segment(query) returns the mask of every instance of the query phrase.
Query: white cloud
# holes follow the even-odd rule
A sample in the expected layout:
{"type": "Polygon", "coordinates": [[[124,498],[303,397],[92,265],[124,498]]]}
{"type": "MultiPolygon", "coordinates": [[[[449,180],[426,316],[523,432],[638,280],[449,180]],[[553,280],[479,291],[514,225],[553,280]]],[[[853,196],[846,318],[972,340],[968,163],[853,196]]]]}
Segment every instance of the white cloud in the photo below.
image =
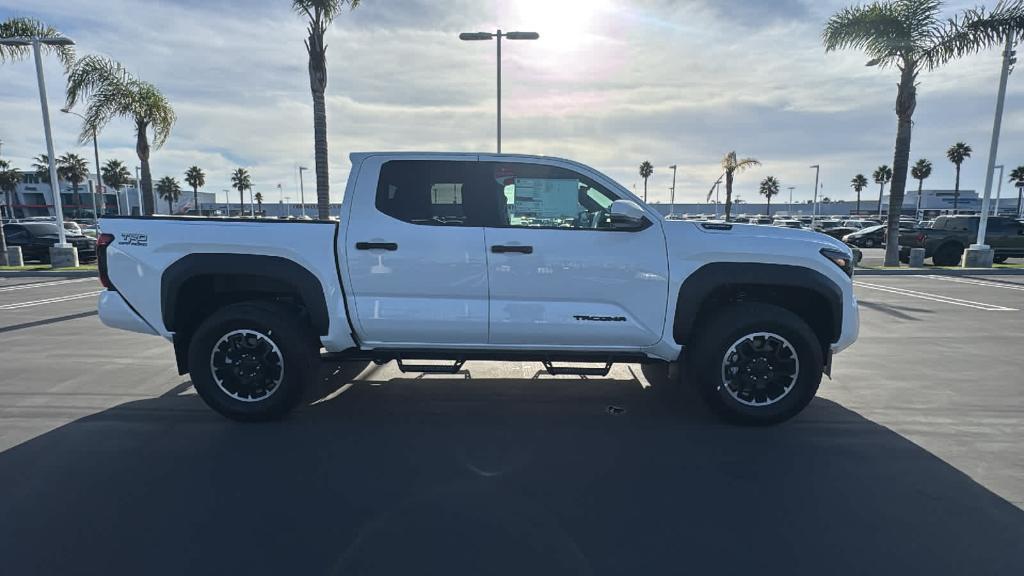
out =
{"type": "MultiPolygon", "coordinates": [[[[340,198],[348,172],[348,152],[374,149],[491,151],[494,145],[494,44],[459,42],[458,31],[498,28],[539,30],[540,41],[504,43],[504,148],[508,151],[567,156],[593,165],[628,186],[643,188],[635,167],[646,158],[657,167],[648,189],[653,199],[667,199],[671,173],[665,166],[678,162],[677,199],[701,200],[718,174],[718,159],[729,150],[759,158],[765,165],[739,177],[737,190],[753,201],[758,180],[771,173],[806,197],[813,186],[812,164],[821,164],[826,195],[853,198],[847,184],[852,176],[892,162],[896,73],[865,67],[863,54],[825,54],[820,43],[821,25],[832,11],[849,2],[648,0],[625,4],[596,0],[491,1],[365,0],[357,10],[340,15],[330,32],[328,105],[333,197],[340,198]]],[[[311,109],[301,19],[289,12],[287,0],[240,1],[69,0],[0,0],[0,13],[35,16],[51,22],[76,39],[80,51],[108,54],[165,91],[180,116],[167,147],[153,152],[154,175],[179,175],[192,163],[206,168],[211,192],[227,188],[232,168],[249,167],[257,189],[274,202],[278,182],[295,199],[295,164],[312,165],[311,109]]],[[[964,170],[964,188],[982,187],[999,61],[995,50],[922,75],[912,155],[932,158],[936,169],[930,184],[949,187],[954,176],[943,150],[959,139],[973,144],[976,153],[964,170]]],[[[6,155],[22,166],[44,149],[32,66],[26,62],[0,66],[0,134],[6,155]]],[[[1011,80],[1000,160],[1009,165],[1024,164],[1024,86],[1015,75],[1011,80]]],[[[56,113],[63,96],[56,62],[47,62],[57,149],[88,154],[90,148],[77,146],[75,119],[56,113]]],[[[101,136],[101,154],[135,164],[132,126],[116,121],[101,136]]]]}

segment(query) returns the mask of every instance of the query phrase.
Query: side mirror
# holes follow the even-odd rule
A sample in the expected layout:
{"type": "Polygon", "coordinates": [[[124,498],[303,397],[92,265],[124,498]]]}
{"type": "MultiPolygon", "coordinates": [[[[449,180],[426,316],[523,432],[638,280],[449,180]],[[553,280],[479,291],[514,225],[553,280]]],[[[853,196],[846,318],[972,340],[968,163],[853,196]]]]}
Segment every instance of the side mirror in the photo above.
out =
{"type": "Polygon", "coordinates": [[[630,200],[620,200],[613,201],[609,209],[612,230],[641,230],[647,227],[650,223],[645,211],[637,204],[630,200]]]}

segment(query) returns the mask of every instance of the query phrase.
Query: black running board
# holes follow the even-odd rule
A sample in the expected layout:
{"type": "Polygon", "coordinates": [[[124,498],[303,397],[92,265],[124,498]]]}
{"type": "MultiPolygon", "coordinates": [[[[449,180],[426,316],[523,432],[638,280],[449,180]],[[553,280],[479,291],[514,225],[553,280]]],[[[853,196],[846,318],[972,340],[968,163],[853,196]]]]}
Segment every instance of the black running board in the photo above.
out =
{"type": "Polygon", "coordinates": [[[613,362],[606,362],[603,367],[585,366],[555,366],[549,361],[543,361],[542,363],[547,373],[554,376],[561,375],[595,376],[602,377],[607,376],[613,366],[613,362]]]}
{"type": "Polygon", "coordinates": [[[465,361],[460,359],[450,365],[430,364],[407,364],[401,359],[397,359],[396,362],[400,371],[404,373],[410,373],[451,374],[457,374],[461,369],[465,361]]]}

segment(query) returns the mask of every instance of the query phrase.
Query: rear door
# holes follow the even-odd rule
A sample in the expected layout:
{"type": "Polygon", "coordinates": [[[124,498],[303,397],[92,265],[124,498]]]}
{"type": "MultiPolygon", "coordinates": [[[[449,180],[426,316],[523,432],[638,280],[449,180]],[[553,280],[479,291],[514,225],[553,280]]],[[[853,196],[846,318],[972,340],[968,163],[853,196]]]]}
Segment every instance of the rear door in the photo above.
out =
{"type": "Polygon", "coordinates": [[[552,166],[543,161],[509,161],[501,157],[481,157],[482,174],[493,192],[486,196],[501,204],[495,211],[502,220],[486,228],[490,275],[490,340],[492,344],[565,350],[581,347],[587,349],[638,349],[659,342],[664,326],[668,292],[668,267],[665,241],[660,220],[652,216],[651,226],[639,231],[611,230],[607,209],[613,201],[622,198],[596,174],[569,166],[552,166]]]}
{"type": "Polygon", "coordinates": [[[354,187],[349,188],[351,207],[339,254],[344,254],[348,277],[345,287],[360,340],[368,344],[413,347],[460,344],[479,345],[487,343],[488,321],[487,267],[482,218],[475,201],[481,190],[475,184],[476,156],[386,158],[370,156],[362,161],[354,187]]]}

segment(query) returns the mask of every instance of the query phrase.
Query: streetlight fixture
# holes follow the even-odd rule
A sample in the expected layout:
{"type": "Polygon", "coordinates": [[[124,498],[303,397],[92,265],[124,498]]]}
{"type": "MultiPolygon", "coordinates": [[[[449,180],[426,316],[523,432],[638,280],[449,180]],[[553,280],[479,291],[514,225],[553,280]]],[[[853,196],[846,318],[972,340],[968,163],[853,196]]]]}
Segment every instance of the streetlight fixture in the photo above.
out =
{"type": "Polygon", "coordinates": [[[33,37],[0,38],[0,45],[23,47],[31,46],[33,51],[37,77],[48,157],[50,183],[57,221],[58,235],[58,246],[62,248],[68,248],[63,221],[63,211],[60,196],[59,182],[57,175],[55,157],[45,83],[42,65],[41,46],[70,46],[75,44],[71,39],[64,37],[47,38],[33,37]]]}
{"type": "Polygon", "coordinates": [[[304,219],[306,217],[304,199],[304,193],[303,172],[310,169],[304,166],[299,166],[298,169],[299,173],[300,193],[301,214],[304,219]]]}
{"type": "Polygon", "coordinates": [[[540,35],[536,32],[505,32],[504,34],[500,28],[494,33],[487,32],[461,33],[459,36],[460,40],[467,41],[477,41],[497,39],[497,153],[501,154],[501,40],[503,37],[511,40],[538,40],[540,35]]]}
{"type": "MultiPolygon", "coordinates": [[[[99,192],[102,196],[103,190],[103,185],[100,169],[100,162],[98,152],[98,140],[96,127],[92,125],[92,135],[94,146],[94,155],[96,170],[96,176],[99,192]]],[[[97,210],[96,195],[92,194],[92,202],[94,221],[98,220],[99,214],[97,210]]],[[[60,110],[66,114],[71,114],[80,118],[87,123],[87,119],[82,115],[65,107],[60,110]]]]}
{"type": "Polygon", "coordinates": [[[819,185],[820,165],[813,165],[809,167],[816,170],[815,184],[814,189],[813,201],[812,210],[812,227],[813,225],[814,217],[818,216],[817,215],[817,200],[819,185]]]}

